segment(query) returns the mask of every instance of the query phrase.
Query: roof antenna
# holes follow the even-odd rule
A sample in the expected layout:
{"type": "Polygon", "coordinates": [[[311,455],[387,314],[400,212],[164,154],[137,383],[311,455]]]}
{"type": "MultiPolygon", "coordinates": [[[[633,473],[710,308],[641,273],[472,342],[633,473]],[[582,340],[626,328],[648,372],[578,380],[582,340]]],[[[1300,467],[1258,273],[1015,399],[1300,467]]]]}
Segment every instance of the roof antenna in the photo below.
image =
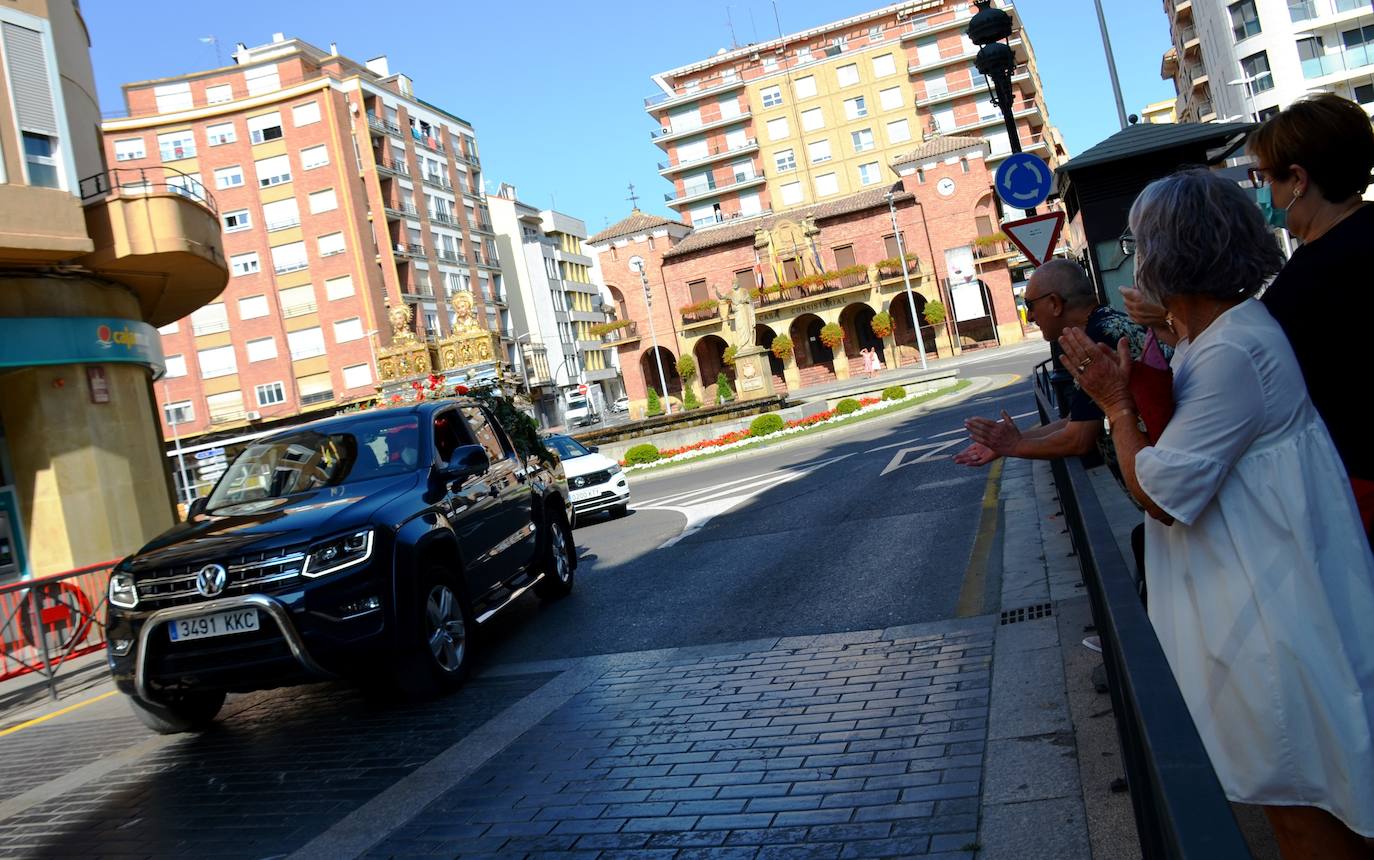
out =
{"type": "Polygon", "coordinates": [[[730,8],[727,4],[726,8],[727,14],[727,21],[731,36],[731,44],[732,50],[738,48],[739,46],[735,33],[730,8]]]}

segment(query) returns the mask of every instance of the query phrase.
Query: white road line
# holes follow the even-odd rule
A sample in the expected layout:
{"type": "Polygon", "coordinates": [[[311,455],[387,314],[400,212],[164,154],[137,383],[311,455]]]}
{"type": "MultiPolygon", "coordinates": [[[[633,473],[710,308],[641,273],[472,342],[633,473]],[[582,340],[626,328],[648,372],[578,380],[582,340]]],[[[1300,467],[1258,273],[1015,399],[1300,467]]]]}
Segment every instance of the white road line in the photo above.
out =
{"type": "Polygon", "coordinates": [[[947,459],[949,455],[940,455],[939,452],[963,442],[960,438],[945,442],[939,442],[904,448],[898,451],[880,474],[881,477],[906,466],[938,460],[947,459]],[[921,456],[911,460],[905,460],[906,455],[919,451],[926,451],[921,456]]]}
{"type": "MultiPolygon", "coordinates": [[[[929,438],[934,439],[957,434],[967,434],[966,430],[962,428],[957,429],[941,432],[943,433],[932,434],[929,438]]],[[[1033,411],[1011,416],[1014,420],[1034,416],[1038,416],[1038,412],[1033,411]]],[[[881,449],[875,449],[867,454],[881,449]]],[[[920,440],[911,440],[915,442],[920,440]]]]}
{"type": "Polygon", "coordinates": [[[791,470],[780,469],[705,487],[645,501],[639,503],[634,507],[639,507],[669,504],[677,504],[695,496],[714,493],[739,485],[752,483],[772,475],[788,474],[791,470]]]}

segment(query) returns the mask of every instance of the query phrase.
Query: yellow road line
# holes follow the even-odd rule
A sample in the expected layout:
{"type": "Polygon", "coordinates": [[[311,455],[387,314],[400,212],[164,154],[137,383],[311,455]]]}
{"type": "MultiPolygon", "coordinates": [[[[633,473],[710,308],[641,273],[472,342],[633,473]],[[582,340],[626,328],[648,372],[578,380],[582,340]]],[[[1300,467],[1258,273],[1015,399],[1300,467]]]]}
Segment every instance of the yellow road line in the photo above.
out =
{"type": "Polygon", "coordinates": [[[987,568],[997,524],[998,495],[1004,459],[998,459],[991,467],[981,507],[981,515],[970,560],[964,576],[955,613],[956,617],[970,617],[982,614],[987,568]]]}
{"type": "Polygon", "coordinates": [[[0,732],[0,738],[57,717],[106,699],[117,694],[118,690],[112,690],[94,698],[68,706],[51,713],[35,718],[11,727],[0,732]]]}

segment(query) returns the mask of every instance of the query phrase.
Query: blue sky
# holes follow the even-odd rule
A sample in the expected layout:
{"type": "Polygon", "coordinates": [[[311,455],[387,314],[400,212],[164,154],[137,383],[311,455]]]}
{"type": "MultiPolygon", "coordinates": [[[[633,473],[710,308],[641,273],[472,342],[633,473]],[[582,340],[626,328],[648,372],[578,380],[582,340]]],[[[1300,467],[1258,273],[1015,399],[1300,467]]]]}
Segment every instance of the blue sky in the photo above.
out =
{"type": "MultiPolygon", "coordinates": [[[[277,30],[324,47],[336,41],[342,54],[361,60],[387,53],[391,70],[411,75],[419,96],[475,124],[489,190],[503,180],[516,184],[523,201],[542,208],[552,206],[586,221],[592,233],[629,212],[627,183],[634,182],[644,210],[669,214],[662,197],[672,187],[655,172],[662,153],[649,140],[654,125],[641,106],[654,89],[651,74],[701,59],[731,44],[730,18],[739,44],[777,37],[769,0],[698,0],[693,4],[599,0],[585,5],[547,2],[496,3],[461,0],[429,5],[423,17],[415,5],[358,0],[236,0],[230,3],[187,3],[182,0],[87,0],[82,5],[92,37],[92,54],[103,111],[122,108],[120,84],[214,67],[217,51],[199,38],[215,35],[225,64],[236,41],[261,45],[277,30]]],[[[1017,0],[1036,50],[1051,118],[1062,129],[1071,153],[1081,152],[1117,130],[1118,125],[1092,0],[1017,0]]],[[[1103,0],[1128,113],[1173,94],[1172,84],[1159,79],[1160,58],[1170,39],[1162,3],[1137,0],[1103,0]]],[[[777,0],[784,31],[793,32],[882,6],[881,0],[777,0]]]]}

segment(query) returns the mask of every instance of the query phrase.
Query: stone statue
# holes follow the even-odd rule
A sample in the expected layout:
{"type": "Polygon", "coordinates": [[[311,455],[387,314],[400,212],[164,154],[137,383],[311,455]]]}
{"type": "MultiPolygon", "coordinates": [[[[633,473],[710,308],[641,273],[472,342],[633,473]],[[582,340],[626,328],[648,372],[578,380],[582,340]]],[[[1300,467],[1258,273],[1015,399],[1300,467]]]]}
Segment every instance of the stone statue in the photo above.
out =
{"type": "MultiPolygon", "coordinates": [[[[755,310],[749,291],[743,288],[737,282],[732,289],[729,297],[734,334],[734,344],[737,352],[742,352],[755,346],[756,338],[755,326],[756,322],[755,310]]],[[[726,299],[718,291],[716,296],[722,300],[726,299]]]]}

